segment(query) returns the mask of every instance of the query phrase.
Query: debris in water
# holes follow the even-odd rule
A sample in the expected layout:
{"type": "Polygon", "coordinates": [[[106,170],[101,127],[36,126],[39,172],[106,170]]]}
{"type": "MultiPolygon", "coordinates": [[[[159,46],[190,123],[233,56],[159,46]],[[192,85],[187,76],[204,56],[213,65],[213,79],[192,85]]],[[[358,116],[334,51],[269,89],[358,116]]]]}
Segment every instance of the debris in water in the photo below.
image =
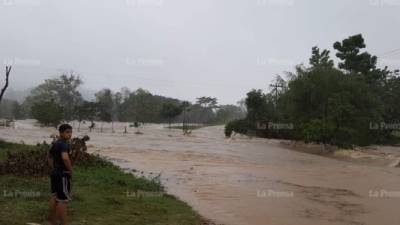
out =
{"type": "Polygon", "coordinates": [[[389,165],[391,167],[400,167],[400,158],[397,158],[394,162],[389,165]]]}

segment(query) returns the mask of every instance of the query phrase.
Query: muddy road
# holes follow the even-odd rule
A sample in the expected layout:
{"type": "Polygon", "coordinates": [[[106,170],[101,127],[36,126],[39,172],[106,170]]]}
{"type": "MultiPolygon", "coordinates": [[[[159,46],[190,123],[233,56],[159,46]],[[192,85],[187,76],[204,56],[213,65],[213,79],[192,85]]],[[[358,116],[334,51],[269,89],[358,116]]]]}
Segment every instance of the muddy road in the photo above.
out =
{"type": "MultiPolygon", "coordinates": [[[[168,192],[178,197],[189,204],[202,215],[220,224],[233,225],[368,225],[398,225],[400,220],[400,168],[361,164],[290,150],[277,140],[240,137],[225,139],[222,126],[208,127],[193,131],[190,137],[183,136],[181,131],[165,129],[162,125],[149,125],[139,130],[144,134],[138,135],[131,131],[127,134],[118,131],[114,133],[91,133],[90,151],[109,157],[122,167],[139,175],[154,177],[161,173],[161,180],[168,192]]],[[[22,122],[16,129],[0,128],[0,138],[12,141],[32,143],[48,139],[49,133],[55,131],[49,128],[30,127],[22,122]]]]}

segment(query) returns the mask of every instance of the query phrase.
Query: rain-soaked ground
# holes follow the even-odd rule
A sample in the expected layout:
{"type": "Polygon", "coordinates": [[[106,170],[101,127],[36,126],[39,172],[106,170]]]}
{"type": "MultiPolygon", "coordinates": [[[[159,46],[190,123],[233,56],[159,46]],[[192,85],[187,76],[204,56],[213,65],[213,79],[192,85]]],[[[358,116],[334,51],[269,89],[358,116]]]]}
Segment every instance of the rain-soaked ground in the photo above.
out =
{"type": "MultiPolygon", "coordinates": [[[[219,224],[232,225],[353,225],[398,225],[400,220],[400,168],[387,166],[365,160],[361,163],[290,150],[288,146],[276,140],[240,137],[225,139],[222,126],[208,127],[193,131],[191,137],[183,136],[181,131],[165,129],[162,125],[148,125],[140,129],[141,135],[134,134],[134,130],[130,129],[128,134],[122,134],[124,124],[115,124],[116,132],[112,133],[107,130],[103,133],[90,133],[89,151],[109,157],[123,168],[132,171],[136,174],[155,177],[161,173],[161,180],[166,187],[168,192],[185,201],[201,214],[219,224]]],[[[0,128],[0,138],[12,141],[31,143],[49,139],[49,135],[55,129],[31,127],[29,121],[18,122],[16,129],[0,128]]],[[[399,151],[396,147],[390,151],[399,151]]]]}

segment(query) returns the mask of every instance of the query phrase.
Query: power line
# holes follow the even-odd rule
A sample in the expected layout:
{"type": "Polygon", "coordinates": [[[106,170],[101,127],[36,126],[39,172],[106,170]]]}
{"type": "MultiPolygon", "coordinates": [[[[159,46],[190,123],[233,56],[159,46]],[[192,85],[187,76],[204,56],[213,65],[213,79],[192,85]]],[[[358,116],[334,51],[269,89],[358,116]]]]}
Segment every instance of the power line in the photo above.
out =
{"type": "Polygon", "coordinates": [[[400,52],[400,48],[397,49],[395,49],[390,51],[384,52],[386,53],[379,54],[379,57],[389,56],[393,56],[399,54],[400,52]]]}
{"type": "Polygon", "coordinates": [[[396,56],[400,54],[400,51],[394,54],[384,56],[386,57],[390,56],[391,57],[396,56]]]}

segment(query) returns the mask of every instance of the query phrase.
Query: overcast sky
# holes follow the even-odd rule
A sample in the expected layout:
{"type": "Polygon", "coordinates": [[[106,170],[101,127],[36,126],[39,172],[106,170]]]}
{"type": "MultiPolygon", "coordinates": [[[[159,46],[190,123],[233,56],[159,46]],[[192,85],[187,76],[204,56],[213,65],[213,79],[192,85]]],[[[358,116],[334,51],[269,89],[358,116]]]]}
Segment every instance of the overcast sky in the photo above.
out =
{"type": "Polygon", "coordinates": [[[312,46],[331,49],[333,42],[361,32],[366,40],[368,51],[384,58],[383,64],[388,64],[393,68],[400,68],[400,52],[395,50],[400,48],[400,0],[216,0],[41,0],[0,0],[0,57],[3,63],[14,63],[10,88],[21,89],[37,85],[45,79],[56,76],[62,71],[72,70],[81,75],[84,82],[84,88],[94,90],[107,87],[116,90],[126,86],[132,90],[142,87],[153,93],[193,101],[198,96],[213,96],[218,98],[221,103],[234,103],[243,98],[248,91],[254,88],[267,90],[270,82],[276,74],[281,74],[285,71],[292,71],[295,64],[308,62],[312,46]]]}

